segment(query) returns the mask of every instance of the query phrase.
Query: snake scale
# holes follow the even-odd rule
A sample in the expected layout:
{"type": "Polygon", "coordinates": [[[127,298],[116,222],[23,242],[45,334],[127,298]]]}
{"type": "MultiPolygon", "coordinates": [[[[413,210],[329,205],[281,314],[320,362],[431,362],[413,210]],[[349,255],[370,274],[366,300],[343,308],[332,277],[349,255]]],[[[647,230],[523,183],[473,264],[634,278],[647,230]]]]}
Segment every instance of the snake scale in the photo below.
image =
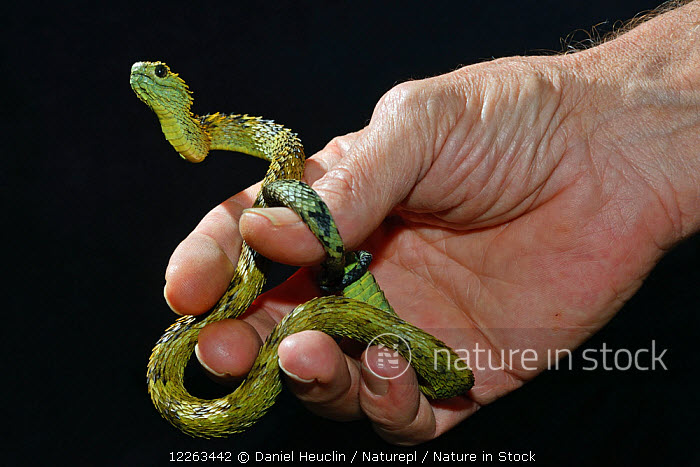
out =
{"type": "Polygon", "coordinates": [[[462,364],[462,369],[455,366],[460,357],[442,342],[398,317],[388,303],[372,275],[367,269],[371,255],[365,252],[345,252],[341,238],[326,206],[310,187],[301,182],[305,157],[301,142],[295,133],[272,121],[246,115],[226,115],[219,113],[201,116],[194,116],[190,110],[193,101],[186,83],[163,62],[137,62],[131,67],[130,84],[136,95],[156,113],[166,138],[183,158],[192,162],[201,162],[211,150],[229,150],[256,156],[270,162],[254,206],[284,205],[293,209],[317,236],[329,256],[322,268],[321,287],[337,294],[313,299],[295,308],[274,329],[263,345],[246,379],[230,394],[219,399],[205,400],[192,396],[183,385],[184,371],[197,341],[199,331],[208,323],[241,315],[261,292],[266,279],[266,259],[253,250],[244,241],[233,277],[225,293],[211,311],[202,317],[183,316],[167,329],[155,346],[148,362],[147,385],[153,403],[164,418],[188,435],[203,437],[218,437],[240,432],[254,424],[274,403],[283,386],[276,351],[283,337],[304,330],[313,329],[367,343],[371,342],[395,349],[410,362],[418,374],[421,390],[431,398],[449,398],[465,393],[473,386],[473,373],[462,364]]]}

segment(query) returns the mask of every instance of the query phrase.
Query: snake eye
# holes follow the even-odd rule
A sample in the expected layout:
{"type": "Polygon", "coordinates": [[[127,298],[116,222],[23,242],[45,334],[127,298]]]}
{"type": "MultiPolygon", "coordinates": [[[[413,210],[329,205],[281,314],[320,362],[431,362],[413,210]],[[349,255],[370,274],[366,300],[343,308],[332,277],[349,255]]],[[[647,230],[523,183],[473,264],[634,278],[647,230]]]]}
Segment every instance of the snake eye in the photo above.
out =
{"type": "Polygon", "coordinates": [[[163,78],[167,75],[168,71],[166,66],[161,64],[157,65],[154,70],[155,75],[160,78],[163,78]]]}

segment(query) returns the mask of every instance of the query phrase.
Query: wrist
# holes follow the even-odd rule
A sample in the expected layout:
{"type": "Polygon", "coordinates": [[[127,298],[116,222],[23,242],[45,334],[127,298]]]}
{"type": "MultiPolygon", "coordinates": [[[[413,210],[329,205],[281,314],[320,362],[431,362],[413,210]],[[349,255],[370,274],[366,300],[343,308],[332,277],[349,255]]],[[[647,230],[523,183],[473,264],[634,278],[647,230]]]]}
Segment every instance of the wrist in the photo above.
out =
{"type": "Polygon", "coordinates": [[[616,39],[589,50],[562,57],[563,66],[582,89],[580,106],[585,107],[582,128],[590,146],[591,157],[599,175],[611,169],[626,172],[623,176],[630,183],[644,185],[643,189],[635,190],[635,195],[643,192],[647,198],[635,202],[646,202],[649,209],[647,223],[655,243],[666,247],[700,230],[700,87],[700,1],[695,1],[646,22],[616,39]]]}

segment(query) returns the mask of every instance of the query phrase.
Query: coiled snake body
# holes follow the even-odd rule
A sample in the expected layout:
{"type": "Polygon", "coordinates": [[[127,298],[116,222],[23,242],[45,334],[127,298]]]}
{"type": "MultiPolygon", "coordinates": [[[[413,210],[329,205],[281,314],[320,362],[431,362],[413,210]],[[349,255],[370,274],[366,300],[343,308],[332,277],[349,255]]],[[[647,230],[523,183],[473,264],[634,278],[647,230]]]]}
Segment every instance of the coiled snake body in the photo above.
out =
{"type": "Polygon", "coordinates": [[[186,83],[161,62],[137,62],[131,68],[130,84],[136,95],[156,113],[166,138],[184,159],[193,162],[201,162],[212,149],[235,151],[266,159],[270,164],[263,181],[263,188],[256,198],[254,206],[286,205],[298,213],[318,238],[328,255],[321,281],[325,289],[342,293],[314,299],[297,307],[277,325],[262,347],[249,375],[234,392],[220,399],[206,400],[191,396],[183,385],[184,370],[196,344],[199,330],[208,323],[241,315],[260,293],[265,282],[265,259],[244,242],[234,275],[224,295],[205,317],[183,316],[167,329],[154,348],[148,363],[147,384],[152,401],[164,418],[187,434],[204,437],[224,436],[242,431],[257,421],[274,403],[282,388],[276,349],[284,337],[303,330],[316,329],[338,337],[347,337],[367,343],[371,342],[393,348],[410,361],[419,376],[421,390],[431,398],[448,398],[465,393],[473,384],[472,371],[455,364],[460,358],[441,341],[402,320],[394,313],[367,267],[370,257],[366,252],[344,252],[342,241],[326,206],[308,186],[299,181],[304,171],[304,151],[298,136],[281,125],[257,117],[216,114],[195,117],[190,111],[192,99],[186,83]]]}

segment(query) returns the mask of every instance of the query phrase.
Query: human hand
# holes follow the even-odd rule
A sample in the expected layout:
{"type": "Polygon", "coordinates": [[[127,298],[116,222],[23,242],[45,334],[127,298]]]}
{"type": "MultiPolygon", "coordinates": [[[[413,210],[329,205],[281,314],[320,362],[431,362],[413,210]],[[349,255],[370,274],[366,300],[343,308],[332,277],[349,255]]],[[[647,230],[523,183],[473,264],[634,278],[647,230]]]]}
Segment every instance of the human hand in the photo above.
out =
{"type": "MultiPolygon", "coordinates": [[[[496,358],[512,349],[532,349],[538,358],[500,369],[500,362],[484,360],[475,370],[476,385],[467,395],[446,401],[429,401],[419,393],[412,371],[389,381],[375,376],[323,334],[309,331],[289,337],[280,345],[278,358],[291,377],[288,385],[312,411],[341,421],[367,416],[380,436],[399,445],[417,443],[440,435],[484,405],[515,389],[547,367],[547,350],[574,348],[606,323],[639,286],[665,249],[698,229],[698,136],[700,132],[697,74],[679,73],[675,52],[641,50],[638,44],[663,35],[663,16],[608,44],[572,56],[510,58],[468,67],[434,78],[399,85],[382,97],[367,128],[336,139],[308,161],[305,178],[329,205],[347,247],[369,249],[375,256],[371,267],[391,304],[404,319],[431,332],[455,349],[482,348],[496,358]],[[634,52],[646,60],[668,63],[662,76],[652,76],[630,55],[634,52]]],[[[207,311],[225,290],[237,259],[242,236],[254,248],[271,259],[297,265],[317,264],[324,253],[306,227],[289,211],[279,208],[241,212],[251,204],[259,185],[238,194],[211,212],[174,253],[167,274],[166,298],[173,309],[193,315],[207,311]]],[[[309,270],[304,269],[278,288],[260,297],[242,320],[218,322],[201,331],[197,356],[215,373],[239,376],[247,373],[263,336],[292,308],[318,294],[309,270]]],[[[696,44],[683,52],[699,64],[696,44]]]]}

